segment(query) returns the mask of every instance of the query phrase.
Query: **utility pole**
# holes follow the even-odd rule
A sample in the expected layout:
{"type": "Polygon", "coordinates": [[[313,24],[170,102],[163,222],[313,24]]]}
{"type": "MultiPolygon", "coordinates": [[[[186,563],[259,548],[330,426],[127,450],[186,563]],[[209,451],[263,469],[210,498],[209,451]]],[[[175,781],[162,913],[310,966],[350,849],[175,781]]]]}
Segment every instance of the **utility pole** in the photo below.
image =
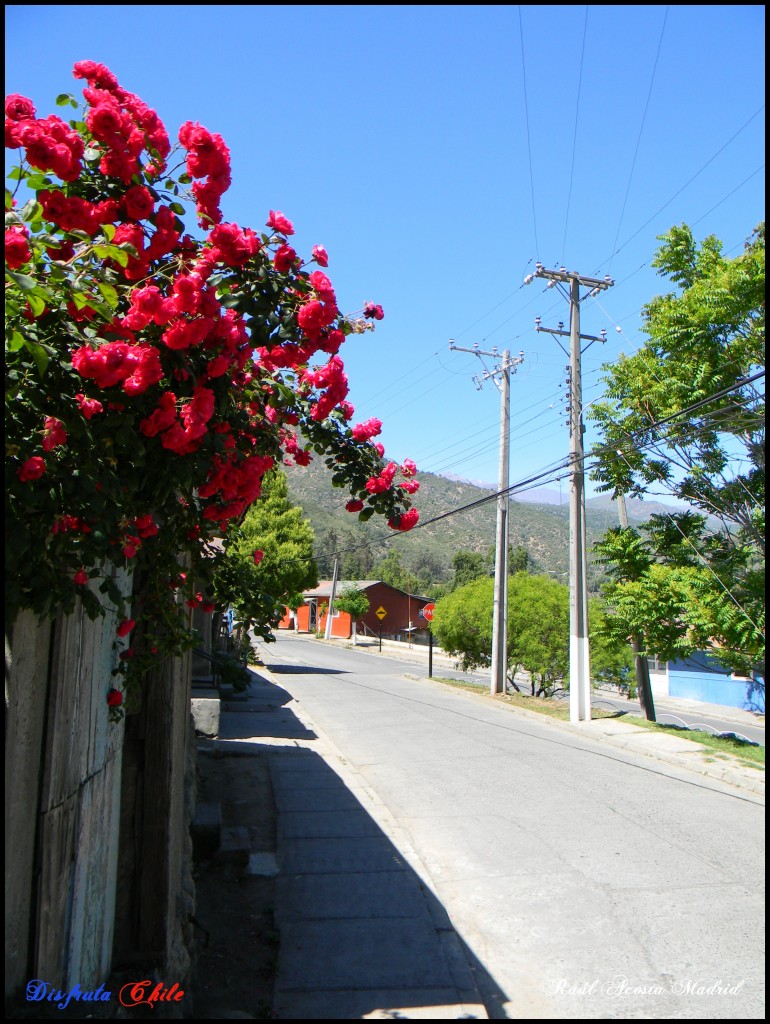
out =
{"type": "Polygon", "coordinates": [[[537,331],[552,334],[565,352],[558,337],[570,337],[570,400],[569,409],[570,455],[570,717],[572,722],[587,721],[591,718],[590,663],[588,631],[587,565],[585,511],[585,499],[581,364],[581,340],[601,342],[606,341],[606,331],[599,337],[580,334],[580,302],[588,295],[592,296],[614,284],[611,278],[597,279],[584,277],[563,267],[556,270],[547,270],[538,262],[535,272],[524,279],[528,285],[536,277],[548,280],[548,288],[557,287],[570,304],[570,329],[566,332],[560,322],[558,329],[542,328],[538,316],[535,321],[537,331]],[[581,287],[589,289],[584,295],[580,295],[581,287]]]}
{"type": "Polygon", "coordinates": [[[338,575],[338,560],[335,556],[331,588],[330,597],[327,609],[327,618],[325,626],[324,639],[329,639],[332,634],[332,623],[333,607],[335,598],[338,575]]]}
{"type": "MultiPolygon", "coordinates": [[[[495,568],[493,610],[493,628],[490,690],[492,694],[506,692],[507,663],[508,549],[509,474],[510,402],[510,372],[523,361],[523,351],[512,360],[509,350],[504,350],[500,364],[491,371],[486,369],[484,374],[474,379],[477,389],[481,390],[484,380],[492,380],[501,394],[501,417],[495,552],[495,568]]],[[[449,341],[450,350],[466,352],[476,355],[480,358],[484,356],[497,360],[501,355],[495,347],[489,352],[481,351],[477,344],[470,348],[462,348],[449,341]]]]}
{"type": "MultiPolygon", "coordinates": [[[[635,675],[639,700],[646,717],[650,721],[656,722],[656,716],[649,672],[649,665],[646,658],[641,653],[641,645],[639,636],[633,636],[631,641],[635,662],[635,675]]],[[[624,494],[620,493],[616,496],[620,525],[622,529],[629,529],[629,524],[624,494]]]]}

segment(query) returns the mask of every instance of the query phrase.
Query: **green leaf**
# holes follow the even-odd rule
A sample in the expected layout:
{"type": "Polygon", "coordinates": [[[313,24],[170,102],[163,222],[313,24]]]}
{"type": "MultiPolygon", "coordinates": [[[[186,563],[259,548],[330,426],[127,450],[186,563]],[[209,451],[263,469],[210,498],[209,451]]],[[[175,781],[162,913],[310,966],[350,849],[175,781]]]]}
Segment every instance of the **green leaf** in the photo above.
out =
{"type": "Polygon", "coordinates": [[[13,331],[9,342],[8,343],[8,350],[12,352],[17,351],[25,345],[25,338],[17,331],[13,331]]]}
{"type": "Polygon", "coordinates": [[[102,233],[109,242],[113,241],[117,228],[112,224],[104,224],[101,228],[102,233]]]}
{"type": "Polygon", "coordinates": [[[98,287],[101,293],[112,308],[116,308],[119,301],[118,291],[111,285],[105,282],[99,282],[98,287]]]}
{"type": "Polygon", "coordinates": [[[22,209],[22,219],[27,222],[40,218],[43,212],[43,209],[40,203],[38,203],[36,199],[30,199],[24,206],[22,209]]]}
{"type": "Polygon", "coordinates": [[[180,203],[176,202],[172,202],[169,206],[169,209],[176,214],[180,216],[184,215],[186,211],[184,207],[180,203]]]}
{"type": "Polygon", "coordinates": [[[26,181],[28,187],[36,191],[43,189],[49,189],[53,184],[52,179],[43,174],[38,173],[36,174],[28,174],[26,181]]]}
{"type": "Polygon", "coordinates": [[[63,93],[58,95],[55,101],[57,106],[65,106],[73,104],[77,107],[77,102],[74,102],[74,98],[71,94],[63,93]]]}
{"type": "Polygon", "coordinates": [[[41,376],[45,374],[49,364],[50,358],[47,352],[42,346],[26,341],[25,346],[32,356],[39,372],[41,376]]]}
{"type": "Polygon", "coordinates": [[[102,259],[112,259],[119,263],[122,267],[128,266],[129,254],[120,246],[109,244],[99,244],[94,246],[94,253],[102,259]]]}
{"type": "Polygon", "coordinates": [[[45,301],[38,292],[29,292],[27,296],[30,307],[35,317],[41,316],[45,309],[45,301]]]}
{"type": "Polygon", "coordinates": [[[36,280],[28,275],[22,274],[12,271],[6,271],[7,276],[11,278],[23,291],[28,292],[36,288],[38,286],[36,280]]]}
{"type": "Polygon", "coordinates": [[[26,173],[20,166],[16,166],[7,174],[7,178],[11,180],[18,181],[25,177],[26,177],[26,173]]]}

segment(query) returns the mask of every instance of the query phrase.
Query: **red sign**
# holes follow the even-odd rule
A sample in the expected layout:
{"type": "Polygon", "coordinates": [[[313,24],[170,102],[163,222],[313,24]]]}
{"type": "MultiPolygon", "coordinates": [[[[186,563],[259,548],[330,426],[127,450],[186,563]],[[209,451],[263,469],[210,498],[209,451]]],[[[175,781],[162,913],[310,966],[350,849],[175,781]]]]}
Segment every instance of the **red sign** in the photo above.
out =
{"type": "Polygon", "coordinates": [[[428,621],[432,621],[435,608],[435,603],[429,603],[423,607],[421,611],[421,615],[428,621]]]}

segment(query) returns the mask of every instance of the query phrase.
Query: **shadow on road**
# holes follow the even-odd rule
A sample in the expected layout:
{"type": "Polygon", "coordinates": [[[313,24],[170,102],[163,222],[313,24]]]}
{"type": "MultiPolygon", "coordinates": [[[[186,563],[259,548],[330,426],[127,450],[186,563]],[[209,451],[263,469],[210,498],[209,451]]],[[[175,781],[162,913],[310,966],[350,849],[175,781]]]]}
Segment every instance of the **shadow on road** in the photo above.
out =
{"type": "Polygon", "coordinates": [[[221,737],[216,746],[223,757],[236,748],[241,757],[231,759],[235,766],[249,753],[267,762],[274,800],[276,852],[280,872],[275,881],[274,919],[280,935],[272,1017],[280,1019],[359,1019],[369,1015],[394,1019],[421,1016],[448,1019],[472,1019],[485,1016],[506,1017],[503,1007],[508,998],[454,929],[444,907],[367,809],[371,791],[350,786],[313,747],[314,736],[283,703],[285,691],[257,676],[247,703],[231,706],[222,714],[221,737]],[[303,745],[259,742],[259,737],[304,741],[303,745]]]}

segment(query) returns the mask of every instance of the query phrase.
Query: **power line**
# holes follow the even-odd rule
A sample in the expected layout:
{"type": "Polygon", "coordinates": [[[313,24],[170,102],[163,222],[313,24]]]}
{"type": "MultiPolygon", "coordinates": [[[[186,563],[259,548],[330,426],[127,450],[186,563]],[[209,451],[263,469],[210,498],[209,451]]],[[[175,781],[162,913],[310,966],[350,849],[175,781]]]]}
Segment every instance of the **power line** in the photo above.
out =
{"type": "MultiPolygon", "coordinates": [[[[622,208],[615,238],[613,244],[613,255],[614,255],[630,190],[644,125],[648,109],[663,39],[669,8],[667,4],[665,11],[655,59],[646,100],[636,144],[622,208]]],[[[611,268],[612,258],[611,255],[608,273],[611,268]]]]}
{"type": "Polygon", "coordinates": [[[566,254],[566,242],[573,183],[576,148],[582,76],[588,18],[588,5],[586,5],[579,71],[576,104],[572,155],[570,176],[564,232],[562,247],[562,261],[564,261],[566,254]]]}
{"type": "Polygon", "coordinates": [[[535,249],[536,256],[540,255],[535,208],[534,181],[532,163],[531,138],[528,111],[528,102],[526,82],[526,76],[521,5],[518,5],[522,72],[525,112],[529,166],[532,211],[534,231],[535,249]]]}

